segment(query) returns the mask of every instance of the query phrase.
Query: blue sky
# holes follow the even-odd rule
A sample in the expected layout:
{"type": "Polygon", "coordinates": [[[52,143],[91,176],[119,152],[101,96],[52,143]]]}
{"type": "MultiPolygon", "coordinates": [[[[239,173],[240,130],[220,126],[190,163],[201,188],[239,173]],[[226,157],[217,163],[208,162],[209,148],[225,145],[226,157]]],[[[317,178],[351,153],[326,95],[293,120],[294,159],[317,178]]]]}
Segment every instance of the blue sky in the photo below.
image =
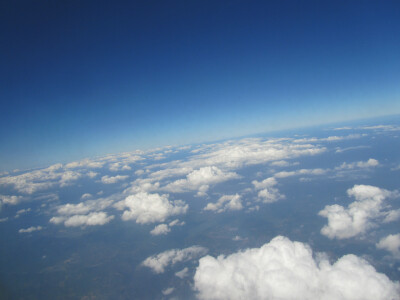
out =
{"type": "Polygon", "coordinates": [[[174,144],[196,142],[280,129],[400,113],[400,3],[395,1],[147,1],[5,1],[1,4],[0,29],[2,37],[0,83],[0,169],[25,168],[101,154],[174,144]]]}

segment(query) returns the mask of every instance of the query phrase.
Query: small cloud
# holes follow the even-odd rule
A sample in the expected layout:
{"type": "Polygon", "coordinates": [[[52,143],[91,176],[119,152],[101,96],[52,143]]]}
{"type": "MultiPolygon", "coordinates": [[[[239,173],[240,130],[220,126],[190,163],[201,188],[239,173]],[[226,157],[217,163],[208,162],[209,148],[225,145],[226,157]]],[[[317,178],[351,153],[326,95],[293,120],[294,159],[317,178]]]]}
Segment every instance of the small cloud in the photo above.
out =
{"type": "Polygon", "coordinates": [[[182,279],[188,276],[189,270],[186,266],[185,268],[180,271],[176,272],[175,275],[176,276],[180,278],[181,279],[182,279]]]}
{"type": "Polygon", "coordinates": [[[192,246],[187,248],[181,249],[175,249],[169,250],[147,258],[141,265],[148,267],[153,270],[153,272],[159,274],[164,272],[166,267],[176,264],[176,263],[189,261],[200,256],[204,255],[209,251],[205,248],[200,246],[192,246]]]}
{"type": "Polygon", "coordinates": [[[119,182],[117,181],[122,181],[127,179],[130,176],[124,175],[110,176],[106,175],[101,178],[101,182],[105,184],[113,184],[119,182]]]}
{"type": "Polygon", "coordinates": [[[392,255],[396,257],[400,257],[400,234],[396,234],[394,235],[389,235],[381,239],[376,245],[377,248],[386,250],[392,253],[392,255]]]}
{"type": "Polygon", "coordinates": [[[175,289],[172,287],[171,287],[164,289],[162,292],[162,294],[166,296],[171,294],[175,289]]]}
{"type": "Polygon", "coordinates": [[[159,224],[151,231],[149,232],[153,235],[165,235],[171,231],[171,230],[167,224],[159,224]]]}
{"type": "Polygon", "coordinates": [[[215,211],[218,213],[225,212],[223,211],[228,211],[241,210],[243,207],[241,200],[241,196],[238,194],[234,194],[236,195],[225,195],[219,198],[219,200],[215,203],[208,203],[204,210],[208,210],[215,211]]]}
{"type": "Polygon", "coordinates": [[[17,232],[22,233],[30,233],[36,231],[42,230],[44,228],[41,226],[35,226],[37,227],[31,226],[33,227],[30,227],[26,229],[21,229],[17,232]]]}
{"type": "Polygon", "coordinates": [[[123,200],[116,203],[115,206],[117,209],[124,210],[122,217],[123,221],[132,220],[136,220],[136,223],[145,224],[159,222],[164,222],[168,217],[181,214],[185,214],[189,206],[184,202],[180,200],[171,201],[168,199],[168,195],[150,194],[143,192],[141,192],[134,195],[128,196],[123,200]],[[127,208],[127,210],[123,209],[127,208]]]}

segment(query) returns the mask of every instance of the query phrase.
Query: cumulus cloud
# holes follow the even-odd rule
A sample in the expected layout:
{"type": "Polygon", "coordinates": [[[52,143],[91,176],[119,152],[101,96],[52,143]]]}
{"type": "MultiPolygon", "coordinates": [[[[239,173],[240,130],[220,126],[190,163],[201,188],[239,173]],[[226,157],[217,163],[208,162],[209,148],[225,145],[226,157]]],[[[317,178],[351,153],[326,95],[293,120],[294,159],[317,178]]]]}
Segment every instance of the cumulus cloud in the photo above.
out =
{"type": "Polygon", "coordinates": [[[66,227],[89,226],[103,225],[108,223],[115,217],[113,216],[109,216],[104,212],[93,212],[86,215],[74,215],[69,217],[61,216],[51,218],[50,221],[51,223],[56,224],[64,223],[66,227]]]}
{"type": "Polygon", "coordinates": [[[170,232],[171,230],[167,224],[160,224],[156,226],[155,227],[155,228],[149,232],[153,235],[164,235],[170,232]]]}
{"type": "Polygon", "coordinates": [[[400,234],[396,234],[394,235],[389,235],[381,239],[376,245],[377,248],[386,250],[392,253],[392,255],[396,257],[400,257],[400,234]]]}
{"type": "Polygon", "coordinates": [[[300,242],[293,242],[284,237],[280,236],[259,248],[248,249],[225,257],[221,255],[216,258],[209,256],[201,258],[194,277],[194,287],[200,299],[335,299],[357,299],[361,300],[396,299],[400,296],[400,284],[390,281],[386,275],[379,273],[366,261],[354,255],[345,255],[332,264],[321,256],[319,260],[314,259],[311,248],[307,245],[300,242]]]}
{"type": "Polygon", "coordinates": [[[180,200],[170,201],[167,194],[160,195],[156,193],[152,194],[141,192],[136,194],[128,196],[123,200],[116,203],[115,206],[118,209],[123,210],[127,208],[122,215],[122,220],[136,220],[136,223],[144,224],[158,222],[164,222],[168,217],[181,214],[185,214],[189,206],[180,200]]]}
{"type": "Polygon", "coordinates": [[[4,204],[15,205],[21,202],[21,201],[23,197],[22,196],[18,196],[12,195],[11,196],[7,195],[0,195],[0,204],[4,204]]]}
{"type": "Polygon", "coordinates": [[[164,189],[175,193],[188,191],[192,190],[196,190],[200,189],[203,194],[207,191],[210,184],[214,184],[226,181],[231,179],[240,178],[237,174],[233,172],[225,172],[215,166],[207,166],[193,171],[187,175],[185,179],[180,179],[173,182],[167,185],[164,189]]]}
{"type": "Polygon", "coordinates": [[[251,182],[256,190],[260,190],[258,192],[258,201],[260,201],[264,203],[272,203],[284,198],[284,195],[280,194],[278,189],[274,187],[277,183],[276,179],[274,177],[270,177],[260,182],[255,180],[251,182]]]}
{"type": "Polygon", "coordinates": [[[44,228],[41,226],[32,226],[26,229],[19,229],[19,231],[17,232],[22,233],[30,233],[36,231],[42,230],[44,228]]]}
{"type": "Polygon", "coordinates": [[[174,249],[163,252],[153,256],[148,257],[147,259],[142,262],[142,265],[150,268],[157,274],[165,272],[165,268],[169,266],[169,265],[173,265],[180,262],[185,262],[204,255],[209,251],[205,248],[200,246],[192,246],[187,248],[181,249],[174,249]]]}
{"type": "Polygon", "coordinates": [[[361,161],[357,162],[349,163],[344,162],[343,164],[338,167],[334,168],[337,170],[342,170],[358,168],[366,168],[375,167],[379,165],[379,161],[375,159],[371,158],[367,161],[361,161]]]}
{"type": "Polygon", "coordinates": [[[347,191],[348,195],[357,199],[346,208],[340,205],[329,205],[319,212],[319,215],[327,218],[329,223],[321,229],[321,233],[331,239],[336,238],[340,239],[349,238],[364,233],[369,229],[375,225],[375,221],[381,217],[388,214],[382,211],[383,207],[383,202],[385,198],[395,195],[395,193],[374,186],[364,185],[356,185],[347,191]]]}
{"type": "Polygon", "coordinates": [[[106,175],[101,177],[101,182],[105,184],[113,184],[119,182],[117,181],[122,181],[127,179],[130,176],[124,175],[110,176],[106,175]]]}
{"type": "Polygon", "coordinates": [[[215,211],[219,213],[226,211],[241,210],[243,207],[241,200],[241,196],[238,194],[234,194],[236,195],[225,195],[219,198],[219,200],[215,203],[208,203],[204,210],[208,210],[215,211]]]}
{"type": "Polygon", "coordinates": [[[89,212],[102,210],[108,207],[114,202],[110,199],[106,199],[100,198],[101,199],[93,200],[89,200],[75,204],[68,203],[63,205],[58,206],[57,211],[58,214],[63,215],[67,215],[86,214],[89,212]]]}

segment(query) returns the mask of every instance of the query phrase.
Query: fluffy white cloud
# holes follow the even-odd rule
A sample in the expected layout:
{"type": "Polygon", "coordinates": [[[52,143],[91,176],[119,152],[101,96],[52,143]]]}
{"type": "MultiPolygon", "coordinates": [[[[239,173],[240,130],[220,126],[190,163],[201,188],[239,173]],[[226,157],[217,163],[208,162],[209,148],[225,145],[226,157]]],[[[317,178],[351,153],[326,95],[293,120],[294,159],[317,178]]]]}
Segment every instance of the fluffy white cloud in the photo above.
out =
{"type": "Polygon", "coordinates": [[[183,249],[175,249],[169,250],[147,258],[141,265],[151,268],[155,273],[163,273],[168,265],[173,265],[180,262],[185,262],[204,255],[209,251],[205,248],[200,246],[193,246],[183,249]]]}
{"type": "Polygon", "coordinates": [[[344,162],[343,164],[336,168],[335,169],[337,170],[341,170],[359,168],[366,168],[375,167],[379,165],[379,161],[375,159],[371,158],[367,161],[361,161],[357,162],[349,163],[344,162]]]}
{"type": "Polygon", "coordinates": [[[386,250],[390,252],[396,257],[400,257],[400,234],[397,234],[393,235],[389,235],[381,239],[376,245],[377,248],[386,250]]]}
{"type": "Polygon", "coordinates": [[[164,235],[170,232],[171,230],[167,224],[160,224],[156,226],[155,227],[155,228],[149,232],[153,235],[164,235]]]}
{"type": "Polygon", "coordinates": [[[219,213],[229,210],[241,210],[243,207],[241,200],[241,196],[238,194],[234,194],[236,195],[225,195],[219,198],[219,200],[215,203],[208,203],[204,210],[208,210],[215,211],[219,213]]]}
{"type": "Polygon", "coordinates": [[[68,203],[63,205],[58,206],[57,211],[58,214],[63,215],[67,215],[86,214],[89,212],[102,210],[108,207],[112,204],[113,200],[100,198],[101,199],[93,200],[89,200],[75,204],[68,203]]]}
{"type": "Polygon", "coordinates": [[[399,220],[400,220],[400,209],[396,209],[398,210],[391,210],[387,212],[385,212],[385,217],[383,221],[385,223],[393,222],[399,220]]]}
{"type": "Polygon", "coordinates": [[[61,187],[67,186],[71,184],[72,182],[77,180],[82,177],[82,174],[78,172],[72,171],[67,171],[63,173],[62,172],[61,178],[59,182],[61,187]]]}
{"type": "Polygon", "coordinates": [[[41,226],[32,226],[26,229],[21,229],[17,232],[22,233],[30,233],[36,231],[42,230],[44,228],[41,226]]]}
{"type": "Polygon", "coordinates": [[[327,259],[320,258],[317,262],[313,257],[312,251],[308,245],[298,242],[293,242],[284,237],[276,237],[268,243],[259,248],[249,249],[235,253],[226,257],[222,255],[216,258],[209,256],[204,257],[199,260],[199,265],[194,276],[194,287],[200,299],[329,299],[357,299],[361,300],[396,299],[400,298],[400,289],[399,284],[391,281],[383,274],[379,273],[366,261],[354,255],[347,255],[342,257],[332,265],[327,259]]]}
{"type": "Polygon", "coordinates": [[[107,184],[113,184],[118,182],[119,181],[125,180],[130,176],[124,175],[110,176],[106,175],[104,176],[102,176],[101,181],[102,183],[107,184]]]}
{"type": "Polygon", "coordinates": [[[54,224],[59,224],[63,222],[66,227],[89,226],[103,225],[108,223],[115,217],[113,216],[109,216],[104,212],[93,212],[86,215],[74,215],[70,217],[58,216],[60,217],[54,217],[50,219],[50,222],[54,224]]]}
{"type": "Polygon", "coordinates": [[[340,205],[329,205],[319,212],[319,215],[328,218],[328,224],[321,229],[321,233],[331,239],[336,238],[341,239],[353,237],[366,232],[370,228],[374,226],[374,221],[387,213],[382,212],[383,206],[383,200],[388,197],[393,196],[395,193],[377,187],[366,185],[356,185],[347,191],[348,195],[353,197],[357,200],[353,202],[346,208],[340,205]]]}
{"type": "Polygon", "coordinates": [[[192,190],[196,190],[200,189],[203,194],[207,191],[209,185],[218,183],[232,179],[239,178],[237,174],[233,172],[225,172],[215,166],[207,166],[193,171],[187,175],[185,179],[177,180],[167,185],[164,189],[175,193],[188,191],[192,190]]]}
{"type": "Polygon", "coordinates": [[[141,192],[134,195],[129,196],[115,204],[115,208],[122,210],[128,207],[128,210],[125,210],[122,215],[122,220],[136,220],[136,223],[144,224],[158,222],[164,222],[168,217],[186,213],[188,206],[186,203],[180,200],[170,201],[168,199],[168,195],[150,194],[143,192],[141,192]]]}
{"type": "Polygon", "coordinates": [[[15,205],[19,203],[23,197],[22,196],[18,196],[12,195],[11,196],[7,195],[0,195],[0,204],[4,204],[15,205]]]}
{"type": "Polygon", "coordinates": [[[277,183],[276,179],[274,177],[270,177],[266,179],[260,182],[259,182],[255,180],[251,183],[254,185],[255,190],[259,190],[258,195],[258,201],[260,201],[264,203],[272,203],[284,198],[285,198],[284,195],[280,194],[278,189],[274,187],[277,183]]]}

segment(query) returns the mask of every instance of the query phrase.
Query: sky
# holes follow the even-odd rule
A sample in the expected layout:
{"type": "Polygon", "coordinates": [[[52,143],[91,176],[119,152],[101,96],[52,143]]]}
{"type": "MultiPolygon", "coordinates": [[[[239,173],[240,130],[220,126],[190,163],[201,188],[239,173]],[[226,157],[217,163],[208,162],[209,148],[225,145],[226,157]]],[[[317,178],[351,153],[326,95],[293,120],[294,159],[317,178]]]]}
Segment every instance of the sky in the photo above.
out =
{"type": "Polygon", "coordinates": [[[85,157],[173,144],[193,143],[283,129],[371,117],[400,114],[400,3],[395,1],[108,1],[3,1],[0,5],[0,33],[2,40],[0,51],[0,170],[37,167],[56,162],[66,162],[85,157]]]}

